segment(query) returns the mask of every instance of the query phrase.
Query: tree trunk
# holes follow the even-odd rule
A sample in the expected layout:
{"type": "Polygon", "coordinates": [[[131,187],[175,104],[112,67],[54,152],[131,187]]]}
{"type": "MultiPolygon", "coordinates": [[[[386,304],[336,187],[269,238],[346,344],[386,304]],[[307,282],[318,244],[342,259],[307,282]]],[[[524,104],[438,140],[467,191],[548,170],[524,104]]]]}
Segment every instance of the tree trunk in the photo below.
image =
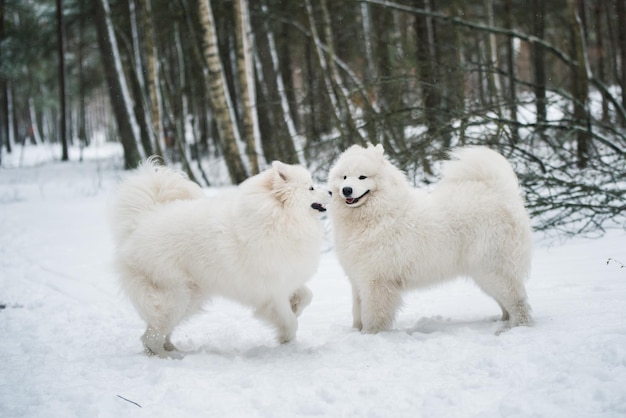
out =
{"type": "Polygon", "coordinates": [[[250,166],[250,170],[252,175],[259,173],[259,157],[260,153],[258,147],[260,143],[257,112],[256,109],[256,95],[252,49],[253,47],[252,42],[249,11],[248,0],[234,0],[235,19],[236,27],[237,59],[238,80],[241,92],[241,114],[243,135],[246,146],[246,152],[250,166]]]}
{"type": "Polygon", "coordinates": [[[358,130],[355,126],[347,102],[347,95],[344,95],[342,91],[343,87],[338,79],[334,61],[334,53],[332,35],[326,3],[322,2],[324,17],[323,21],[325,34],[328,38],[326,48],[328,52],[328,61],[326,58],[323,45],[317,30],[313,8],[310,0],[306,0],[305,3],[312,37],[315,47],[322,72],[322,76],[333,113],[338,123],[338,127],[343,139],[340,145],[343,147],[355,143],[365,144],[365,141],[358,130]]]}
{"type": "Polygon", "coordinates": [[[77,111],[77,138],[78,138],[81,151],[81,162],[82,160],[82,149],[89,145],[90,141],[87,135],[86,124],[86,103],[85,80],[83,65],[84,57],[85,44],[84,40],[85,36],[85,22],[86,18],[85,13],[85,0],[79,0],[79,7],[80,11],[79,22],[79,41],[77,54],[78,76],[79,103],[77,111]]]}
{"type": "MultiPolygon", "coordinates": [[[[488,53],[488,81],[491,92],[490,101],[497,114],[501,116],[500,106],[501,94],[502,89],[498,72],[499,60],[498,55],[496,35],[492,32],[487,35],[488,53]]],[[[487,17],[487,22],[489,27],[494,27],[495,25],[494,21],[493,0],[484,0],[485,4],[484,4],[487,17]]]]}
{"type": "MultiPolygon", "coordinates": [[[[335,43],[332,27],[331,17],[329,12],[327,0],[321,0],[320,3],[323,19],[322,19],[328,57],[328,67],[330,71],[332,83],[336,94],[343,118],[343,124],[347,128],[349,144],[357,143],[364,145],[366,142],[356,124],[353,116],[355,108],[349,100],[350,94],[343,81],[339,73],[336,62],[335,43]]],[[[321,55],[324,52],[320,51],[321,55]]]]}
{"type": "MultiPolygon", "coordinates": [[[[442,134],[442,129],[444,126],[442,111],[442,100],[440,88],[439,72],[439,65],[437,53],[437,42],[436,37],[435,24],[432,18],[428,16],[415,15],[415,28],[417,39],[417,64],[420,83],[422,87],[423,105],[424,109],[423,120],[428,129],[430,138],[439,138],[443,139],[443,147],[446,148],[450,146],[450,138],[449,134],[442,134]]],[[[417,6],[430,11],[431,7],[430,0],[416,0],[417,6]]]]}
{"type": "Polygon", "coordinates": [[[148,100],[145,97],[145,91],[142,87],[142,82],[140,78],[142,72],[141,68],[136,68],[133,70],[129,71],[129,80],[130,86],[134,99],[134,105],[133,110],[137,120],[139,131],[139,137],[141,146],[145,155],[149,156],[154,154],[151,136],[150,132],[151,130],[148,122],[149,116],[146,108],[148,100]]]}
{"type": "MultiPolygon", "coordinates": [[[[597,69],[595,72],[598,78],[604,82],[606,79],[605,59],[606,55],[604,41],[603,20],[603,8],[605,1],[601,0],[594,4],[593,7],[594,22],[596,27],[596,34],[597,62],[597,69]]],[[[610,118],[609,109],[609,102],[606,94],[603,91],[602,96],[602,122],[609,122],[610,118]]]]}
{"type": "Polygon", "coordinates": [[[32,96],[28,98],[28,102],[29,122],[30,122],[28,134],[33,144],[38,145],[43,144],[43,140],[41,136],[41,133],[37,116],[37,112],[35,107],[35,103],[32,96]]]}
{"type": "Polygon", "coordinates": [[[362,101],[364,114],[363,117],[367,132],[368,141],[376,143],[385,137],[383,128],[379,130],[380,122],[377,117],[377,113],[372,106],[368,106],[368,101],[372,102],[375,106],[380,107],[380,99],[383,94],[382,84],[379,79],[379,72],[377,66],[378,61],[377,46],[381,42],[376,38],[381,36],[376,29],[369,4],[364,2],[360,4],[360,17],[362,26],[361,30],[365,55],[364,86],[363,97],[358,99],[362,101]]]}
{"type": "Polygon", "coordinates": [[[62,154],[61,161],[69,161],[68,147],[66,105],[65,69],[65,33],[63,15],[63,0],[56,0],[57,30],[57,44],[58,66],[59,97],[60,111],[59,125],[60,127],[60,134],[62,146],[62,154]]]}
{"type": "Polygon", "coordinates": [[[138,0],[140,7],[140,18],[145,46],[147,68],[146,69],[146,80],[149,93],[150,103],[150,112],[151,128],[155,153],[162,156],[163,155],[162,146],[163,136],[162,121],[161,100],[158,88],[159,82],[159,71],[158,56],[155,41],[155,35],[151,4],[151,0],[138,0]]]}
{"type": "Polygon", "coordinates": [[[8,83],[6,83],[6,95],[7,129],[7,136],[6,141],[7,153],[11,153],[17,137],[16,128],[15,115],[13,103],[13,95],[11,85],[8,83]]]}
{"type": "Polygon", "coordinates": [[[573,101],[574,111],[573,118],[576,124],[580,123],[585,125],[576,127],[577,159],[577,166],[584,169],[587,165],[589,156],[589,144],[591,140],[590,124],[588,110],[589,80],[591,72],[587,60],[587,52],[583,30],[578,12],[578,7],[577,0],[568,0],[568,7],[569,19],[573,33],[575,53],[577,64],[574,68],[573,91],[573,101]]]}
{"type": "MultiPolygon", "coordinates": [[[[10,150],[9,139],[9,101],[8,94],[9,96],[8,81],[3,76],[0,82],[2,98],[2,108],[0,118],[0,167],[2,162],[2,149],[6,144],[8,152],[10,150]]],[[[5,38],[4,29],[4,20],[5,0],[0,0],[0,42],[3,42],[5,38]]],[[[1,50],[0,51],[0,61],[2,59],[1,50]]]]}
{"type": "MultiPolygon", "coordinates": [[[[0,118],[0,167],[2,163],[3,147],[7,146],[7,152],[10,148],[9,143],[9,112],[8,87],[8,83],[4,78],[1,82],[2,91],[0,93],[2,96],[2,102],[1,104],[2,108],[0,118]]],[[[2,39],[1,36],[1,30],[0,33],[0,39],[2,39]]],[[[0,14],[0,20],[2,17],[0,14]]]]}
{"type": "MultiPolygon", "coordinates": [[[[620,57],[620,61],[618,77],[618,82],[621,87],[622,107],[626,109],[626,11],[625,0],[615,0],[616,5],[618,41],[618,52],[620,57]]],[[[622,126],[626,126],[626,120],[622,118],[622,126]]]]}
{"type": "Polygon", "coordinates": [[[189,114],[189,100],[185,69],[185,63],[179,23],[175,21],[174,28],[174,41],[176,56],[176,60],[178,67],[175,72],[179,75],[178,86],[178,93],[176,98],[180,101],[178,106],[179,110],[177,117],[178,121],[176,124],[177,128],[177,136],[176,145],[181,156],[182,163],[186,173],[191,180],[199,184],[189,162],[189,149],[187,145],[187,130],[186,118],[189,114]]]}
{"type": "MultiPolygon", "coordinates": [[[[534,80],[534,88],[536,104],[536,117],[537,129],[542,139],[544,139],[545,133],[544,133],[547,116],[546,89],[546,76],[544,47],[535,41],[532,45],[532,56],[534,80]]],[[[544,39],[545,29],[544,19],[545,13],[545,0],[533,0],[532,4],[533,16],[533,35],[540,39],[544,39]]]]}
{"type": "MultiPolygon", "coordinates": [[[[372,32],[376,34],[375,38],[373,53],[376,68],[372,73],[377,75],[375,81],[376,95],[378,104],[382,110],[382,117],[378,122],[383,129],[389,131],[389,135],[382,138],[382,143],[385,147],[387,152],[393,155],[394,150],[391,145],[389,138],[395,138],[398,130],[404,128],[393,122],[393,105],[399,98],[393,82],[393,61],[390,55],[394,54],[393,47],[393,42],[390,35],[390,14],[394,12],[391,10],[379,10],[375,14],[372,20],[372,32]]],[[[374,139],[380,135],[374,134],[374,139]]]]}
{"type": "Polygon", "coordinates": [[[153,141],[150,127],[148,122],[150,118],[147,108],[149,101],[145,93],[145,83],[141,52],[142,48],[139,39],[139,26],[135,2],[135,0],[129,0],[130,25],[134,63],[134,71],[130,72],[130,79],[131,87],[135,100],[135,105],[134,109],[140,132],[140,142],[145,155],[153,155],[153,141]]]}
{"type": "Polygon", "coordinates": [[[263,65],[259,49],[253,50],[254,58],[253,60],[256,71],[256,78],[255,83],[257,94],[258,119],[261,144],[264,156],[267,161],[281,160],[281,152],[278,141],[276,141],[278,126],[280,125],[279,121],[274,120],[274,112],[272,112],[271,96],[269,91],[268,82],[266,82],[263,69],[263,65]]]}
{"type": "Polygon", "coordinates": [[[376,62],[374,52],[374,34],[369,4],[365,2],[360,4],[361,17],[363,28],[363,35],[366,64],[365,79],[367,83],[370,83],[377,79],[378,75],[375,62],[376,62]]]}
{"type": "MultiPolygon", "coordinates": [[[[507,36],[506,51],[508,78],[508,105],[510,122],[511,140],[514,144],[520,141],[519,135],[517,111],[516,72],[516,64],[514,44],[514,40],[513,36],[507,36]]],[[[504,17],[505,23],[504,25],[506,29],[513,30],[513,18],[512,20],[513,9],[512,0],[505,0],[504,5],[504,17]]]]}
{"type": "MultiPolygon", "coordinates": [[[[285,122],[288,130],[289,138],[284,138],[283,143],[283,154],[284,162],[291,163],[299,163],[299,159],[294,141],[298,140],[298,134],[292,117],[289,103],[282,75],[278,58],[278,53],[273,32],[269,24],[269,18],[264,19],[264,25],[268,41],[268,45],[273,71],[276,81],[276,86],[282,113],[282,118],[285,122]]],[[[267,7],[264,1],[261,1],[261,7],[264,14],[267,15],[267,7]]]]}
{"type": "Polygon", "coordinates": [[[199,7],[200,21],[204,31],[203,42],[203,50],[208,69],[209,94],[212,104],[226,162],[231,179],[236,184],[243,182],[248,176],[246,169],[242,161],[238,144],[240,136],[234,115],[230,97],[228,93],[224,72],[218,49],[216,29],[210,0],[199,0],[199,7]]]}
{"type": "Polygon", "coordinates": [[[136,167],[141,159],[137,145],[138,129],[124,73],[110,16],[110,9],[108,0],[96,0],[95,17],[98,34],[98,40],[111,103],[119,134],[124,150],[125,168],[130,169],[136,167]]]}
{"type": "MultiPolygon", "coordinates": [[[[466,131],[469,117],[469,113],[466,109],[466,85],[468,74],[463,70],[466,66],[464,39],[465,34],[462,28],[457,28],[454,39],[455,47],[455,66],[457,70],[453,72],[451,82],[453,83],[451,95],[454,99],[455,104],[453,117],[460,119],[459,133],[458,134],[460,144],[465,146],[466,136],[466,131]]],[[[453,6],[453,16],[458,17],[464,15],[466,9],[465,0],[454,0],[453,6]]]]}

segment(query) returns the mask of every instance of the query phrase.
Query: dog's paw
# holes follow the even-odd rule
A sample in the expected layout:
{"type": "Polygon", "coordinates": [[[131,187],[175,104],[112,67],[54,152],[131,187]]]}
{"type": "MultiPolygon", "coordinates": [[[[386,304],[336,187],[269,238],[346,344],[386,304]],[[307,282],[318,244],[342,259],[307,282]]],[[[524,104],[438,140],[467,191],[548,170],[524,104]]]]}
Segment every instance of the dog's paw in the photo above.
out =
{"type": "Polygon", "coordinates": [[[379,329],[375,327],[365,327],[360,330],[362,334],[377,334],[382,331],[386,331],[383,329],[379,329]]]}
{"type": "Polygon", "coordinates": [[[296,335],[297,328],[297,324],[293,327],[282,327],[279,329],[278,336],[278,340],[280,344],[284,344],[288,343],[294,339],[295,339],[296,335]]]}
{"type": "Polygon", "coordinates": [[[287,344],[294,340],[295,339],[295,335],[291,336],[287,335],[283,335],[281,334],[278,339],[280,344],[287,344]]]}
{"type": "Polygon", "coordinates": [[[159,350],[156,351],[144,346],[144,353],[149,356],[153,356],[165,359],[181,360],[186,356],[183,352],[176,350],[178,349],[168,350],[169,349],[159,350]]]}

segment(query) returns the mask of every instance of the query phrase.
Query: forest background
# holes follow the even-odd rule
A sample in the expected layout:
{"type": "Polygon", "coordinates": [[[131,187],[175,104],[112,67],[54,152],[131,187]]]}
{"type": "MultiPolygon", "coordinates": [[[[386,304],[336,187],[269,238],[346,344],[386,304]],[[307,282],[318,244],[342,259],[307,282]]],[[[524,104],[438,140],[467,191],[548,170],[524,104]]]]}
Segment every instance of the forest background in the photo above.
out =
{"type": "Polygon", "coordinates": [[[124,167],[131,168],[147,155],[160,154],[167,163],[179,165],[200,185],[237,184],[266,167],[273,160],[305,164],[321,181],[338,154],[351,144],[382,143],[391,159],[418,185],[435,181],[439,162],[451,146],[482,143],[500,151],[515,165],[536,229],[569,234],[600,234],[610,226],[626,227],[626,0],[197,0],[0,0],[0,168],[3,154],[20,152],[20,147],[50,144],[61,147],[60,160],[69,159],[68,148],[96,146],[98,137],[123,144],[124,167]]]}

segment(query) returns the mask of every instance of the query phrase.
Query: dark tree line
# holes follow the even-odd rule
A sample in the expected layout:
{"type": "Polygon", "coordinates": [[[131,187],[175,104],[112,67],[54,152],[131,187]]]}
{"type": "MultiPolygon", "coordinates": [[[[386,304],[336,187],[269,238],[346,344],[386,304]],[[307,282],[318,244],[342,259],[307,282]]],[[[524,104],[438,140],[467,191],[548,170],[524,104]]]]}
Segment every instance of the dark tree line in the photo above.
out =
{"type": "Polygon", "coordinates": [[[625,0],[345,0],[61,0],[0,0],[0,127],[0,157],[23,144],[49,142],[88,146],[98,135],[123,144],[126,167],[133,167],[144,155],[157,154],[182,166],[198,183],[218,183],[225,173],[237,184],[275,160],[306,164],[322,176],[339,152],[352,143],[383,143],[391,158],[418,182],[431,181],[448,147],[466,144],[488,144],[514,161],[538,228],[585,232],[601,230],[612,222],[624,222],[626,171],[626,31],[625,0]]]}

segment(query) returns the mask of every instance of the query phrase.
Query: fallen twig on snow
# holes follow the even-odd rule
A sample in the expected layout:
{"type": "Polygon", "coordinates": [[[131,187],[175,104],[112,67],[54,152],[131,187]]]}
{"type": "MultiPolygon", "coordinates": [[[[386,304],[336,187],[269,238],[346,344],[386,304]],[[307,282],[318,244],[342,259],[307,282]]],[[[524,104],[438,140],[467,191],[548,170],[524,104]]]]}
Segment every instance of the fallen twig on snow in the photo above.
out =
{"type": "Polygon", "coordinates": [[[122,396],[118,395],[116,396],[124,400],[137,406],[137,407],[142,408],[142,406],[138,403],[128,399],[122,396]]]}

